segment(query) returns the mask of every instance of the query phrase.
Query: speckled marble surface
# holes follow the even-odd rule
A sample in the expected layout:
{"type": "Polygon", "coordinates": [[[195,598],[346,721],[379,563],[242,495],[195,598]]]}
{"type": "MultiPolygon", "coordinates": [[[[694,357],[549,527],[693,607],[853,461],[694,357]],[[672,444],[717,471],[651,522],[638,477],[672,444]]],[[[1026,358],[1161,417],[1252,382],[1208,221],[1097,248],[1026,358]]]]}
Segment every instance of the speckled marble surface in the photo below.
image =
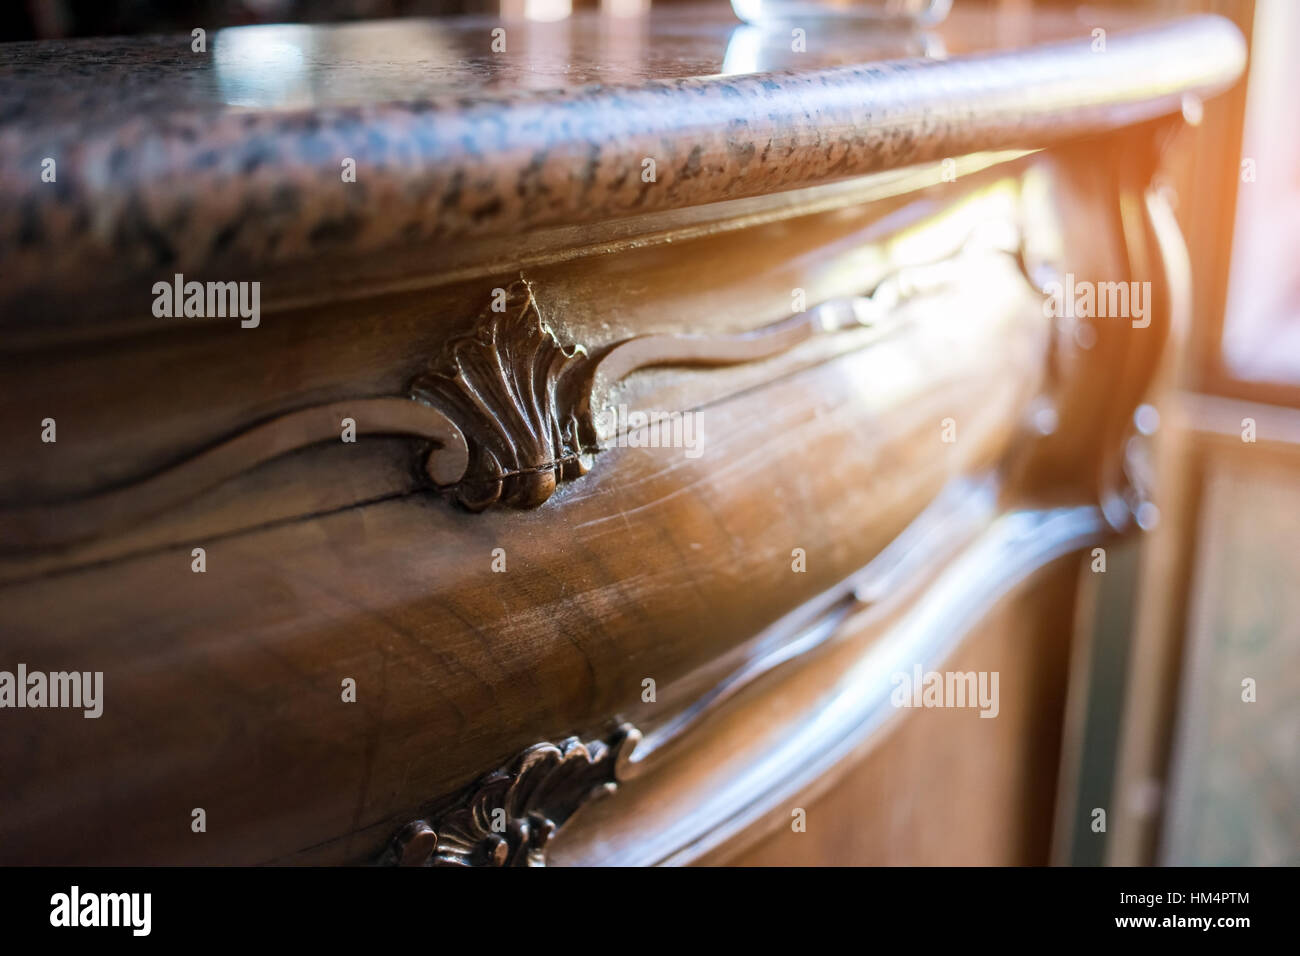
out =
{"type": "Polygon", "coordinates": [[[1184,91],[1215,92],[1243,69],[1244,44],[1233,26],[1212,16],[1140,23],[1122,13],[999,19],[972,5],[929,35],[807,30],[805,52],[793,52],[788,26],[774,33],[739,26],[722,5],[618,21],[584,14],[556,24],[481,19],[392,21],[332,27],[245,27],[210,34],[206,53],[192,53],[188,36],[0,45],[0,305],[29,311],[44,289],[96,283],[105,271],[150,282],[180,270],[211,280],[341,250],[374,255],[413,241],[447,242],[754,196],[984,149],[1038,146],[1176,111],[1184,91]],[[507,49],[492,53],[493,30],[503,25],[507,49]],[[343,159],[356,160],[356,182],[343,182],[343,159]],[[1095,28],[1107,29],[1106,52],[1092,49],[1095,28]],[[45,158],[56,161],[56,181],[41,181],[45,158]],[[655,161],[654,182],[643,181],[647,158],[655,161]]]}

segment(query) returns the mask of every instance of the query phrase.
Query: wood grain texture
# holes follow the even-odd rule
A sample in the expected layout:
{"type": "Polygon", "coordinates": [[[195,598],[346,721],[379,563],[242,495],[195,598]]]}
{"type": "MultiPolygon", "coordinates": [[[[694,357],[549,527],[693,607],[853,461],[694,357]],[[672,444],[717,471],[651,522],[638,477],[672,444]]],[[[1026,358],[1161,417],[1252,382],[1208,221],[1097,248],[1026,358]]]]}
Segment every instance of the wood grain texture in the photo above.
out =
{"type": "MultiPolygon", "coordinates": [[[[883,347],[852,353],[709,409],[717,437],[697,462],[655,449],[614,448],[605,467],[555,495],[537,512],[457,513],[435,501],[406,497],[209,542],[206,574],[192,574],[187,546],[34,580],[3,590],[9,654],[51,669],[105,670],[117,716],[83,725],[55,751],[24,749],[46,714],[16,711],[2,757],[28,768],[0,825],[11,860],[230,862],[273,859],[413,810],[432,795],[451,792],[523,747],[603,720],[638,697],[647,675],[668,685],[863,565],[953,476],[991,465],[1015,434],[1036,382],[1023,376],[1042,343],[1033,323],[1013,336],[1006,312],[991,304],[991,315],[954,326],[940,313],[883,347]],[[227,840],[199,842],[175,822],[197,804],[225,822],[227,840]],[[960,414],[965,438],[952,446],[938,442],[939,421],[960,414]],[[363,690],[356,706],[339,703],[342,678],[352,676],[363,690]],[[856,401],[864,381],[893,382],[872,404],[856,401]],[[791,574],[791,552],[800,546],[810,555],[807,574],[791,574]],[[493,548],[505,548],[508,572],[492,574],[493,548]],[[68,799],[81,808],[74,821],[65,820],[68,799]],[[967,347],[952,347],[952,335],[973,338],[967,347]]],[[[367,837],[333,847],[334,859],[354,859],[367,849],[367,837]]]]}
{"type": "MultiPolygon", "coordinates": [[[[691,681],[777,620],[838,586],[873,558],[953,479],[986,472],[1034,445],[1027,412],[1035,400],[1076,379],[1044,362],[1057,339],[1019,263],[999,253],[973,259],[954,285],[895,302],[886,335],[867,329],[810,340],[785,356],[730,369],[647,371],[611,397],[645,407],[694,408],[703,418],[708,452],[695,461],[672,449],[613,447],[604,451],[600,470],[558,488],[539,511],[469,514],[409,490],[349,507],[237,531],[188,537],[112,560],[47,566],[0,590],[8,624],[6,650],[34,667],[105,671],[114,710],[51,747],[29,749],[46,714],[17,712],[0,757],[28,769],[0,825],[8,857],[16,862],[360,862],[437,797],[454,793],[530,746],[599,725],[635,707],[647,677],[666,689],[691,681]],[[221,822],[223,839],[206,841],[183,825],[196,805],[221,822]],[[189,548],[206,547],[207,572],[191,573],[189,548]],[[358,703],[339,701],[344,677],[358,681],[358,703]],[[940,440],[948,418],[959,424],[959,441],[940,440]],[[806,573],[791,573],[795,548],[808,556],[806,573]],[[498,548],[506,571],[493,573],[498,548]]],[[[1108,185],[1031,166],[1021,179],[994,172],[966,184],[943,206],[899,204],[886,223],[849,213],[830,237],[813,214],[764,256],[837,248],[830,261],[859,269],[852,277],[822,278],[806,265],[754,283],[764,259],[684,270],[714,239],[555,269],[534,287],[550,292],[559,333],[567,338],[600,315],[593,302],[619,302],[622,326],[662,335],[698,319],[719,326],[747,302],[789,305],[790,286],[870,292],[900,264],[963,248],[967,232],[953,225],[1050,213],[1063,188],[1108,229],[1106,214],[1082,197],[1108,195],[1108,185]],[[658,276],[680,276],[672,292],[634,293],[658,276]],[[719,292],[755,283],[737,305],[719,292]],[[568,314],[583,288],[602,294],[568,314]]],[[[315,344],[276,332],[277,352],[250,361],[291,365],[341,389],[359,340],[362,367],[374,380],[409,381],[412,342],[444,343],[461,331],[453,321],[425,329],[414,306],[373,342],[348,336],[344,324],[357,310],[338,308],[338,338],[315,344]],[[407,355],[390,370],[373,355],[407,355]]],[[[252,392],[245,373],[221,388],[238,401],[215,409],[194,400],[192,414],[235,416],[252,392]]],[[[298,485],[312,480],[300,470],[327,461],[320,454],[282,463],[298,485]]],[[[1094,454],[1088,443],[1056,452],[1055,471],[1094,454]]],[[[119,423],[119,432],[167,449],[175,438],[142,436],[119,423]]],[[[143,359],[128,339],[119,355],[128,365],[143,359]]],[[[285,402],[302,379],[282,378],[285,402]]],[[[265,491],[270,471],[243,487],[265,491]]],[[[175,437],[185,416],[166,418],[175,437]]]]}

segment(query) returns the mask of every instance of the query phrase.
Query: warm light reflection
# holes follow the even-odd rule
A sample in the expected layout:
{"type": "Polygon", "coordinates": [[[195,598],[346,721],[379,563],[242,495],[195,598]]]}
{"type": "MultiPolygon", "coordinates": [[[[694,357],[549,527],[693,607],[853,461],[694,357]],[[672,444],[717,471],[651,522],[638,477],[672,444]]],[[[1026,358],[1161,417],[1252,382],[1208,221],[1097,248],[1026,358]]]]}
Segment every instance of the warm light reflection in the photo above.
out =
{"type": "Polygon", "coordinates": [[[978,231],[993,223],[1014,223],[1019,221],[1019,189],[1016,180],[1007,178],[979,189],[951,205],[941,214],[917,226],[903,230],[886,244],[891,261],[905,264],[924,262],[941,256],[954,254],[978,231]]]}
{"type": "Polygon", "coordinates": [[[1230,279],[1222,341],[1224,361],[1233,375],[1258,381],[1300,384],[1300,220],[1300,128],[1296,123],[1295,97],[1300,85],[1300,63],[1293,52],[1300,37],[1300,5],[1292,0],[1264,0],[1257,8],[1243,136],[1230,279]]]}
{"type": "Polygon", "coordinates": [[[526,19],[543,22],[549,22],[561,20],[570,16],[572,12],[572,0],[524,0],[523,12],[526,19]]]}
{"type": "MultiPolygon", "coordinates": [[[[866,33],[810,25],[806,36],[807,50],[814,50],[817,66],[855,65],[875,61],[920,57],[945,59],[947,51],[940,37],[935,33],[886,27],[866,33]]],[[[793,50],[788,32],[752,25],[741,25],[731,32],[721,73],[732,75],[791,69],[807,65],[810,53],[793,50]]]]}
{"type": "MultiPolygon", "coordinates": [[[[1006,352],[1005,361],[1033,368],[1051,324],[1044,316],[1038,291],[1027,284],[1016,259],[1022,241],[1021,218],[1023,197],[1017,179],[1008,177],[980,188],[936,214],[902,227],[886,238],[868,242],[864,233],[845,236],[843,247],[818,249],[821,262],[798,263],[801,273],[812,276],[807,282],[831,303],[840,300],[851,306],[854,320],[865,325],[862,335],[891,339],[891,346],[867,353],[857,402],[882,414],[920,398],[940,378],[973,360],[996,341],[1006,352]],[[893,337],[904,328],[906,336],[893,337]]],[[[1055,223],[1038,223],[1053,232],[1055,223]]]]}
{"type": "Polygon", "coordinates": [[[263,106],[269,104],[295,106],[309,105],[312,100],[308,79],[307,61],[314,40],[312,30],[306,26],[284,25],[285,26],[239,28],[220,31],[214,39],[213,63],[219,88],[226,103],[238,106],[263,106]]]}
{"type": "Polygon", "coordinates": [[[218,30],[212,42],[214,74],[223,100],[229,105],[264,109],[293,108],[383,100],[400,100],[430,94],[464,81],[463,51],[457,47],[453,34],[436,19],[406,19],[397,30],[391,21],[310,27],[297,25],[259,25],[218,30]]]}
{"type": "Polygon", "coordinates": [[[634,17],[648,14],[650,9],[650,0],[600,0],[600,10],[603,14],[614,17],[634,17]]]}

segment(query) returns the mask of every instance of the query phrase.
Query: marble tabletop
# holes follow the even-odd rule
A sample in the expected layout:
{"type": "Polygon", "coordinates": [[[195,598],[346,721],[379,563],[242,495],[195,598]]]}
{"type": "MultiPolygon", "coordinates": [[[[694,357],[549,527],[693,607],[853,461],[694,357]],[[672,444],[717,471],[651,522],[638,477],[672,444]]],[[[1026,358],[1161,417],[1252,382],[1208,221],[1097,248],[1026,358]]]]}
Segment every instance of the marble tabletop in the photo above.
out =
{"type": "Polygon", "coordinates": [[[1244,67],[1245,45],[1234,25],[1213,16],[1155,19],[1102,9],[1011,17],[962,2],[945,22],[929,33],[787,24],[766,29],[738,24],[727,6],[675,7],[634,19],[583,13],[552,23],[475,18],[400,20],[329,26],[253,26],[214,31],[197,51],[191,36],[0,44],[0,324],[31,321],[50,291],[139,277],[141,283],[183,271],[216,278],[343,251],[374,255],[414,242],[448,243],[762,195],[986,149],[1039,147],[1178,111],[1185,95],[1210,95],[1234,81],[1244,67]]]}

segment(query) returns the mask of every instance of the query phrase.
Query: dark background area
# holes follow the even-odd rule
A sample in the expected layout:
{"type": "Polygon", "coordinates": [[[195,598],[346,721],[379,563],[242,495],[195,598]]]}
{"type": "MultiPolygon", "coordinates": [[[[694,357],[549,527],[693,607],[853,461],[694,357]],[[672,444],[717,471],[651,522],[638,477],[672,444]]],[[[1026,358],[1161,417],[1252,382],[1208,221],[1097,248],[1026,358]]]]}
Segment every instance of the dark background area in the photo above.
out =
{"type": "Polygon", "coordinates": [[[248,24],[286,22],[324,22],[393,17],[442,15],[478,11],[497,6],[487,0],[11,0],[0,5],[0,41],[11,41],[73,37],[186,32],[200,26],[208,30],[248,24]]]}

